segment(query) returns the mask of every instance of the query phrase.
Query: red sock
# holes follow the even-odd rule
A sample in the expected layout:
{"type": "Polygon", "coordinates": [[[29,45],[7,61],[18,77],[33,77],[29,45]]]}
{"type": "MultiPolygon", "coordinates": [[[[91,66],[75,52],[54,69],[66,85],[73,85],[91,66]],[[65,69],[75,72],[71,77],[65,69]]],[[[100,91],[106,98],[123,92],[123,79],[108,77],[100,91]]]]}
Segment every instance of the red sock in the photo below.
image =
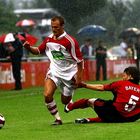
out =
{"type": "Polygon", "coordinates": [[[88,107],[88,103],[87,105],[88,99],[79,99],[81,100],[77,100],[76,102],[70,104],[68,107],[70,110],[81,108],[85,108],[88,107]]]}
{"type": "Polygon", "coordinates": [[[91,122],[102,122],[101,118],[97,117],[95,118],[86,118],[90,121],[89,122],[93,123],[91,122]]]}

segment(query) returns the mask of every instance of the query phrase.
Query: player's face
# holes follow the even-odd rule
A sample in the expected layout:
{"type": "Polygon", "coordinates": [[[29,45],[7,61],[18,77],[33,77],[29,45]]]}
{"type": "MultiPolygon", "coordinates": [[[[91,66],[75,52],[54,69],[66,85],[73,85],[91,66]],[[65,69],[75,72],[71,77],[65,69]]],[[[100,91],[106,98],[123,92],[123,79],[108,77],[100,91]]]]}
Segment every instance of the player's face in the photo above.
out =
{"type": "Polygon", "coordinates": [[[127,80],[132,79],[131,75],[128,75],[125,71],[122,75],[122,79],[125,80],[127,80]]]}
{"type": "Polygon", "coordinates": [[[56,21],[51,21],[52,33],[53,31],[54,36],[59,37],[62,33],[63,35],[64,30],[62,25],[61,27],[59,20],[54,20],[56,21]]]}

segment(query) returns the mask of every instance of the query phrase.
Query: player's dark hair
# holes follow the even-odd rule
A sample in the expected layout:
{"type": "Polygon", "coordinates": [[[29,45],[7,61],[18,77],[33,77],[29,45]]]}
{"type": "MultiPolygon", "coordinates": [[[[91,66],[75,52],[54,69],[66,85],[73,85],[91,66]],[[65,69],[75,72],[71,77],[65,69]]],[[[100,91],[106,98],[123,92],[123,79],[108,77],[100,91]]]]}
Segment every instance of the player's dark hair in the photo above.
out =
{"type": "Polygon", "coordinates": [[[59,20],[61,26],[63,26],[65,24],[64,19],[62,16],[55,16],[50,20],[53,21],[59,20]]]}
{"type": "Polygon", "coordinates": [[[139,84],[140,77],[140,73],[138,69],[135,67],[131,66],[126,68],[125,68],[124,72],[129,75],[132,75],[130,76],[134,79],[130,79],[130,81],[136,84],[139,84]]]}

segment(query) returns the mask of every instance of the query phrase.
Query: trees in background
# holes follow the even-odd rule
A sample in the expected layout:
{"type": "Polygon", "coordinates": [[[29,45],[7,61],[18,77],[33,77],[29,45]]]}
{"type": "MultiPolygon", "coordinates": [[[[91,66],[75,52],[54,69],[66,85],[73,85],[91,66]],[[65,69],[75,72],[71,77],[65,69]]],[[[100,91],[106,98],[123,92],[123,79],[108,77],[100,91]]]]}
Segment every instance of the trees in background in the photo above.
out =
{"type": "MultiPolygon", "coordinates": [[[[66,24],[68,32],[74,35],[76,35],[77,30],[82,27],[86,25],[92,24],[96,24],[101,25],[107,28],[108,30],[109,37],[110,41],[114,42],[118,38],[118,34],[125,28],[131,27],[135,27],[140,28],[140,11],[139,13],[140,1],[138,0],[134,0],[132,3],[128,1],[127,2],[122,0],[114,2],[115,1],[109,0],[88,0],[84,1],[78,0],[42,0],[41,2],[38,0],[34,1],[34,0],[30,3],[30,7],[28,7],[27,1],[26,0],[26,4],[23,4],[25,8],[47,8],[51,7],[58,11],[66,20],[66,24]]],[[[10,3],[6,3],[6,1],[4,0],[0,0],[0,25],[1,29],[0,32],[5,32],[16,31],[17,29],[15,26],[16,20],[17,22],[17,18],[13,13],[13,7],[12,0],[10,3]]]]}
{"type": "Polygon", "coordinates": [[[76,31],[83,25],[81,24],[86,18],[86,17],[94,15],[97,11],[105,6],[106,2],[106,0],[88,0],[84,1],[78,0],[60,0],[62,1],[58,0],[53,1],[51,0],[45,0],[48,1],[50,3],[51,7],[55,9],[62,15],[63,15],[66,21],[66,24],[68,32],[75,35],[76,37],[76,31]]]}
{"type": "Polygon", "coordinates": [[[127,12],[124,19],[123,18],[122,24],[125,26],[123,27],[128,27],[132,26],[135,27],[140,28],[140,11],[139,13],[140,1],[138,0],[134,0],[134,1],[131,5],[129,9],[129,11],[127,11],[127,12]]]}
{"type": "MultiPolygon", "coordinates": [[[[126,28],[124,24],[124,20],[126,19],[126,15],[131,12],[130,11],[131,3],[129,2],[124,3],[123,1],[118,1],[114,2],[112,1],[108,1],[104,7],[98,11],[92,16],[87,19],[88,23],[89,21],[91,25],[92,23],[96,24],[101,25],[107,28],[108,32],[107,32],[108,37],[106,38],[108,38],[108,42],[113,43],[118,42],[118,35],[121,31],[122,30],[125,28],[126,28]]],[[[86,21],[85,22],[86,24],[86,21]]]]}
{"type": "Polygon", "coordinates": [[[33,5],[31,5],[35,8],[50,8],[50,4],[45,0],[40,0],[42,1],[38,0],[34,0],[36,1],[33,1],[33,5]]]}
{"type": "Polygon", "coordinates": [[[63,15],[68,23],[74,26],[78,26],[76,25],[80,24],[81,20],[82,20],[86,17],[88,16],[92,16],[94,13],[100,9],[105,6],[106,2],[106,0],[88,0],[84,1],[78,0],[60,0],[62,1],[58,0],[53,1],[51,0],[47,0],[53,8],[54,8],[58,11],[59,11],[60,14],[63,15]]]}
{"type": "MultiPolygon", "coordinates": [[[[125,28],[126,24],[133,25],[130,21],[127,21],[128,23],[125,22],[127,18],[127,20],[129,19],[125,16],[127,16],[133,11],[131,7],[132,7],[132,5],[129,1],[124,3],[124,1],[123,0],[117,1],[107,0],[109,1],[103,0],[86,0],[88,1],[74,0],[57,0],[53,1],[51,0],[47,0],[50,4],[50,5],[64,16],[69,25],[69,31],[74,34],[76,34],[77,29],[82,27],[86,25],[92,24],[96,24],[101,25],[107,28],[108,30],[108,37],[110,42],[115,42],[118,38],[119,31],[125,28]]],[[[140,0],[136,0],[138,1],[140,0]]]]}
{"type": "Polygon", "coordinates": [[[15,25],[17,19],[13,12],[13,4],[12,2],[8,3],[7,4],[5,0],[0,0],[0,31],[1,33],[6,32],[11,32],[16,30],[15,25]]]}

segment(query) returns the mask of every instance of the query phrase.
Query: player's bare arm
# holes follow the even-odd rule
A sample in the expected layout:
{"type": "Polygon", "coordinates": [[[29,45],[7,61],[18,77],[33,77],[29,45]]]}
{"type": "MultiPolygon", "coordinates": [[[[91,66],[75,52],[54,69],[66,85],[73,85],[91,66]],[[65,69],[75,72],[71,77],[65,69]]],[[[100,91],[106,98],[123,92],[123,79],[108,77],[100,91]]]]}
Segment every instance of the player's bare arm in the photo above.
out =
{"type": "Polygon", "coordinates": [[[103,91],[104,89],[104,85],[100,84],[88,84],[83,82],[79,84],[79,87],[82,87],[93,90],[98,90],[103,91]]]}
{"type": "Polygon", "coordinates": [[[24,48],[25,48],[33,54],[37,55],[38,53],[39,55],[39,51],[38,48],[30,46],[29,41],[28,43],[27,41],[23,43],[24,48]]]}
{"type": "Polygon", "coordinates": [[[77,70],[77,75],[76,84],[77,84],[81,83],[82,79],[83,69],[83,61],[81,61],[81,62],[77,64],[78,72],[77,70]]]}

